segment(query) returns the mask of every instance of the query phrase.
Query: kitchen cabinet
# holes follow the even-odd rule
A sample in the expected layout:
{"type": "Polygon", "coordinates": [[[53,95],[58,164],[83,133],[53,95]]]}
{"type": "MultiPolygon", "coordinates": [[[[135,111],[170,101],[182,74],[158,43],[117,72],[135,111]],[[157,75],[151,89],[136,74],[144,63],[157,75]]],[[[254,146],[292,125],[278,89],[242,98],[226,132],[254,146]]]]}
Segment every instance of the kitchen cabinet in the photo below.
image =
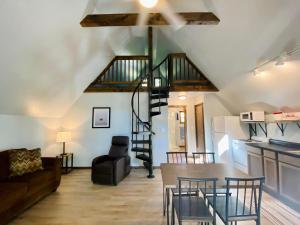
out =
{"type": "Polygon", "coordinates": [[[265,178],[264,190],[277,198],[300,213],[300,156],[299,152],[300,146],[298,143],[291,143],[287,142],[270,140],[269,143],[247,143],[248,161],[248,170],[250,176],[264,176],[265,178]]]}
{"type": "Polygon", "coordinates": [[[261,155],[249,152],[248,153],[248,174],[253,177],[259,177],[264,176],[263,165],[263,156],[261,155]]]}
{"type": "Polygon", "coordinates": [[[296,159],[291,157],[285,156],[281,156],[280,154],[279,159],[279,191],[281,196],[282,196],[289,201],[294,203],[298,205],[299,207],[300,203],[300,172],[300,159],[296,159]]]}
{"type": "Polygon", "coordinates": [[[264,166],[265,184],[265,188],[267,188],[271,191],[276,192],[278,192],[278,171],[277,162],[276,157],[277,159],[276,153],[263,149],[264,159],[264,166]]]}
{"type": "Polygon", "coordinates": [[[278,175],[277,174],[277,167],[276,160],[265,157],[264,158],[264,165],[265,183],[265,187],[272,190],[272,191],[277,192],[278,190],[278,183],[277,179],[278,175]]]}

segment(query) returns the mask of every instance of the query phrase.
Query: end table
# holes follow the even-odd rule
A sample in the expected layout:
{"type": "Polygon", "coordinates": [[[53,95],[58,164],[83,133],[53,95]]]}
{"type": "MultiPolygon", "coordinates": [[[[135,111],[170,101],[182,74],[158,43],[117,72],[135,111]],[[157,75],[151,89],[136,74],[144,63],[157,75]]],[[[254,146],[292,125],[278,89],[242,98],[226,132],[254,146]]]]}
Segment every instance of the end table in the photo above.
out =
{"type": "Polygon", "coordinates": [[[66,174],[70,173],[73,169],[73,153],[63,153],[65,154],[61,154],[56,157],[61,159],[61,162],[62,174],[66,174]]]}

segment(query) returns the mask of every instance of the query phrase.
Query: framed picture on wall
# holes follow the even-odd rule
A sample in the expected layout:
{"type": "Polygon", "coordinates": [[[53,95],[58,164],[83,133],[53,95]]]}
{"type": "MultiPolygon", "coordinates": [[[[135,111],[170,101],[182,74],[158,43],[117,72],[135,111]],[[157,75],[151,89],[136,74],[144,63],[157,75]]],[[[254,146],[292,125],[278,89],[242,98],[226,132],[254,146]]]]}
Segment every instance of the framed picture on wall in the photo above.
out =
{"type": "Polygon", "coordinates": [[[111,108],[109,107],[94,107],[93,110],[92,127],[93,128],[110,128],[110,120],[111,108]]]}

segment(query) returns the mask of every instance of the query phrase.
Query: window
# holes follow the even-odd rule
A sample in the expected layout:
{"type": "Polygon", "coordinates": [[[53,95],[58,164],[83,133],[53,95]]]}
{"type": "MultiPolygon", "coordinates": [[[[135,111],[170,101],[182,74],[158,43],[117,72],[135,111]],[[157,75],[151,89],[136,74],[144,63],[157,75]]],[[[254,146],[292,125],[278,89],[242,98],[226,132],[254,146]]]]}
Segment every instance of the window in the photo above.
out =
{"type": "Polygon", "coordinates": [[[180,111],[179,114],[180,119],[180,123],[183,124],[185,123],[185,112],[184,111],[180,111]]]}

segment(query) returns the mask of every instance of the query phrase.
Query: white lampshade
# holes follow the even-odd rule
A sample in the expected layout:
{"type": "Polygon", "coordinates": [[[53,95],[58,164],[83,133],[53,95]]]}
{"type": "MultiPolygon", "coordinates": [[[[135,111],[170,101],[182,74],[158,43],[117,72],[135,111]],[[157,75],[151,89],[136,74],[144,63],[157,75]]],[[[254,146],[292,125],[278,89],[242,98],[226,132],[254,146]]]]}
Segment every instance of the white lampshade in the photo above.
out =
{"type": "Polygon", "coordinates": [[[66,142],[70,142],[71,140],[71,133],[69,132],[58,132],[57,135],[56,142],[61,143],[66,142]]]}

